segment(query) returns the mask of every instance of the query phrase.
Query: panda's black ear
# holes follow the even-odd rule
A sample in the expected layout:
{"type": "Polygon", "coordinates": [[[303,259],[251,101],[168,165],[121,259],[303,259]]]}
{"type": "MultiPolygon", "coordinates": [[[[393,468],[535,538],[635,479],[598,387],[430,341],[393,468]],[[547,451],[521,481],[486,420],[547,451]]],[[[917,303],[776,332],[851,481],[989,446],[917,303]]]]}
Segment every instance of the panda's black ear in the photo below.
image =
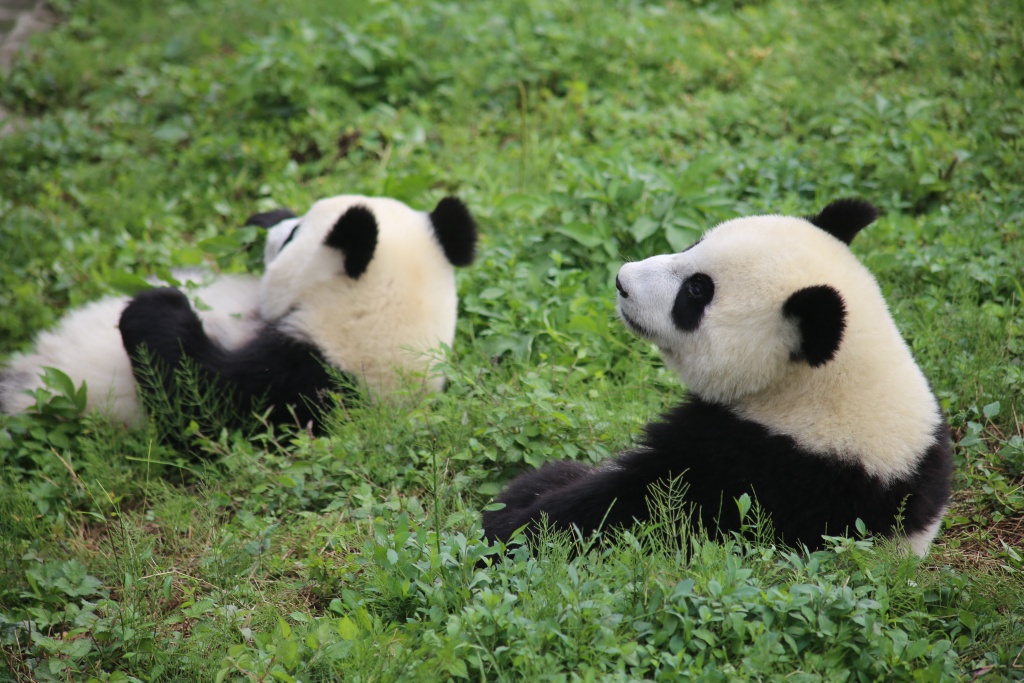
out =
{"type": "Polygon", "coordinates": [[[449,196],[442,199],[429,215],[437,238],[449,262],[455,266],[468,266],[474,261],[477,238],[477,228],[474,220],[465,204],[457,198],[449,196]]]}
{"type": "Polygon", "coordinates": [[[366,270],[373,256],[377,244],[378,234],[378,226],[374,214],[364,206],[352,206],[337,221],[324,240],[324,245],[340,250],[344,255],[344,263],[347,276],[357,280],[366,270]]]}
{"type": "Polygon", "coordinates": [[[794,319],[799,330],[801,339],[801,346],[790,355],[793,361],[806,361],[811,367],[818,367],[833,359],[840,346],[846,324],[846,309],[844,301],[838,291],[828,285],[816,285],[799,290],[791,295],[783,306],[783,315],[794,319]]]}
{"type": "Polygon", "coordinates": [[[254,226],[262,228],[270,228],[285,220],[297,217],[291,210],[282,207],[271,211],[254,214],[249,217],[243,225],[246,226],[254,226]]]}
{"type": "Polygon", "coordinates": [[[862,229],[875,221],[879,215],[879,210],[868,202],[859,199],[847,198],[833,201],[827,205],[816,215],[806,218],[813,224],[849,245],[853,239],[862,229]]]}

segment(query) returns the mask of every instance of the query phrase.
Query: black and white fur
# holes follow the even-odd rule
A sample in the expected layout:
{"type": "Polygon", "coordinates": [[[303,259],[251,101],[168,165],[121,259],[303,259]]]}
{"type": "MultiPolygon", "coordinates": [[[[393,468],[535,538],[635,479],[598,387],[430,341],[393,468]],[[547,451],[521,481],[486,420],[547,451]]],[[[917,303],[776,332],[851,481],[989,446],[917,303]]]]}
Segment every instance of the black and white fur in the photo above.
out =
{"type": "Polygon", "coordinates": [[[586,536],[601,528],[626,527],[649,518],[652,487],[681,476],[698,520],[713,533],[740,529],[736,498],[749,493],[770,517],[777,541],[814,548],[822,547],[822,536],[850,533],[859,517],[873,533],[888,536],[900,533],[914,553],[924,555],[939,528],[950,494],[951,460],[948,430],[936,399],[893,322],[876,281],[847,248],[854,235],[876,219],[876,209],[858,200],[839,200],[809,219],[773,215],[738,218],[717,226],[687,250],[623,265],[616,280],[619,312],[628,329],[656,344],[690,391],[685,401],[646,428],[639,447],[597,467],[567,461],[551,463],[515,479],[497,499],[505,508],[483,514],[485,533],[490,540],[508,541],[521,526],[531,539],[545,519],[554,529],[576,528],[586,536]]]}
{"type": "MultiPolygon", "coordinates": [[[[39,333],[30,351],[14,356],[0,374],[0,411],[10,414],[23,412],[35,404],[34,392],[45,387],[42,377],[43,367],[53,367],[67,374],[77,386],[86,383],[86,412],[99,411],[114,421],[133,427],[142,425],[142,414],[131,364],[123,346],[118,322],[130,299],[126,296],[108,296],[66,313],[53,329],[39,333]]],[[[172,270],[172,275],[187,291],[206,334],[224,348],[235,349],[252,339],[263,326],[259,314],[260,284],[258,276],[241,274],[216,276],[199,269],[172,270]]],[[[245,224],[269,228],[295,216],[286,209],[252,215],[245,224]]],[[[265,264],[270,263],[280,250],[268,248],[265,253],[265,264]]]]}
{"type": "Polygon", "coordinates": [[[266,244],[267,267],[260,284],[259,301],[260,330],[245,343],[231,348],[208,336],[199,317],[179,291],[169,288],[151,290],[134,297],[119,319],[124,348],[136,365],[143,347],[156,359],[164,389],[173,397],[178,388],[176,371],[187,358],[210,383],[223,387],[242,413],[261,407],[270,408],[270,422],[320,426],[323,396],[335,385],[334,373],[348,375],[373,395],[386,394],[414,378],[431,390],[441,390],[445,379],[434,371],[442,345],[452,346],[456,324],[457,296],[453,266],[467,266],[474,258],[477,235],[474,221],[460,199],[445,197],[431,213],[416,211],[395,199],[344,195],[318,201],[302,217],[279,216],[280,222],[271,229],[266,244]]]}

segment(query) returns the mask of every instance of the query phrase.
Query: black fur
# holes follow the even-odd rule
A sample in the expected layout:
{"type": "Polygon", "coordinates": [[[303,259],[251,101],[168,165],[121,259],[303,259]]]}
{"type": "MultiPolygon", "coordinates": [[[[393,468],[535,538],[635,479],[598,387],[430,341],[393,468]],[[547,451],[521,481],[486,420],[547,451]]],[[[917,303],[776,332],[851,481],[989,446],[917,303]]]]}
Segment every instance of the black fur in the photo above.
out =
{"type": "Polygon", "coordinates": [[[456,267],[468,266],[474,261],[477,238],[477,230],[475,222],[468,209],[462,201],[455,197],[444,197],[429,215],[437,238],[449,262],[456,267]]]}
{"type": "Polygon", "coordinates": [[[858,233],[877,219],[879,215],[878,209],[869,203],[859,199],[847,198],[833,201],[828,204],[816,215],[808,218],[810,222],[849,245],[858,233]]]}
{"type": "Polygon", "coordinates": [[[703,316],[705,309],[713,298],[715,289],[713,280],[708,276],[702,273],[697,273],[690,276],[682,283],[675,299],[671,314],[675,326],[681,330],[691,332],[697,329],[703,316]]]}
{"type": "Polygon", "coordinates": [[[528,540],[545,524],[558,531],[576,527],[587,537],[600,528],[623,528],[648,519],[651,488],[680,476],[688,487],[684,499],[695,506],[693,519],[714,534],[724,534],[741,528],[735,498],[749,493],[770,517],[776,540],[791,546],[823,547],[823,534],[838,535],[852,531],[859,517],[873,534],[892,535],[902,514],[902,530],[908,534],[923,529],[939,515],[949,499],[952,464],[948,431],[944,424],[909,478],[888,483],[868,474],[862,467],[837,457],[816,455],[801,449],[790,437],[772,434],[760,425],[736,416],[727,408],[692,398],[647,427],[641,447],[616,457],[609,465],[594,467],[574,462],[555,462],[515,479],[497,499],[505,508],[483,513],[484,533],[489,540],[507,542],[517,528],[525,526],[528,540]]]}
{"type": "Polygon", "coordinates": [[[271,211],[254,214],[249,217],[244,224],[246,226],[255,226],[263,228],[270,228],[287,219],[294,218],[297,216],[291,210],[282,207],[271,211]]]}
{"type": "Polygon", "coordinates": [[[783,306],[783,315],[796,319],[801,335],[801,349],[792,354],[793,360],[804,360],[813,367],[818,367],[833,359],[840,346],[846,325],[846,310],[844,301],[838,291],[828,285],[819,285],[802,289],[792,294],[783,306]]]}
{"type": "Polygon", "coordinates": [[[254,410],[270,408],[269,421],[275,424],[312,425],[317,432],[322,429],[322,410],[327,392],[336,387],[329,365],[316,348],[286,335],[271,325],[249,343],[237,349],[228,350],[209,339],[186,296],[176,289],[167,287],[149,290],[134,296],[120,318],[120,330],[125,350],[132,361],[133,371],[142,391],[153,391],[146,383],[146,374],[140,363],[140,348],[145,346],[167,394],[173,399],[180,394],[175,371],[181,368],[185,358],[191,359],[202,378],[234,403],[224,426],[238,426],[238,417],[249,418],[254,410]]]}
{"type": "Polygon", "coordinates": [[[292,227],[292,228],[285,240],[281,244],[279,248],[279,253],[292,241],[297,234],[302,224],[301,221],[292,227]]]}
{"type": "Polygon", "coordinates": [[[364,273],[373,257],[378,237],[378,226],[374,214],[364,206],[352,206],[337,221],[325,239],[324,244],[341,251],[344,255],[345,271],[350,278],[357,279],[364,273]]]}

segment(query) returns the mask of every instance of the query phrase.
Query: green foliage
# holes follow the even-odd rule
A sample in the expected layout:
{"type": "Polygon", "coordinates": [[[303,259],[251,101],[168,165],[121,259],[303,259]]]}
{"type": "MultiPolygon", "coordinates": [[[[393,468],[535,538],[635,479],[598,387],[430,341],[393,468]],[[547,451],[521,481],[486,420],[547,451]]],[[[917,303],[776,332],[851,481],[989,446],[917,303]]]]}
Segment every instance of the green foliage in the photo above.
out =
{"type": "Polygon", "coordinates": [[[160,441],[174,444],[181,448],[188,448],[190,442],[198,436],[219,434],[233,425],[241,424],[244,432],[259,425],[255,417],[263,410],[265,401],[258,397],[248,405],[243,405],[237,400],[231,387],[223,387],[211,382],[192,359],[185,357],[180,367],[169,369],[158,359],[153,358],[143,347],[139,352],[135,374],[139,387],[139,395],[160,441]],[[172,380],[173,389],[169,390],[163,379],[168,375],[172,380]]]}
{"type": "Polygon", "coordinates": [[[36,37],[0,81],[0,102],[11,124],[0,137],[0,350],[14,354],[67,310],[105,294],[133,292],[177,266],[202,266],[214,273],[260,271],[262,237],[240,223],[251,213],[343,192],[392,195],[424,209],[451,192],[467,201],[482,225],[478,264],[460,273],[460,318],[444,394],[338,407],[323,438],[259,425],[246,434],[221,429],[225,417],[200,383],[186,381],[189,411],[152,407],[155,424],[134,432],[81,413],[86,388],[51,370],[29,414],[0,417],[0,654],[0,681],[344,680],[891,680],[1024,679],[1023,437],[1023,222],[1024,23],[1015,0],[839,3],[723,0],[670,2],[537,0],[372,2],[231,0],[60,0],[60,25],[36,37]],[[755,500],[736,501],[749,527],[732,539],[669,534],[685,511],[667,490],[661,520],[566,559],[576,539],[551,534],[535,559],[519,548],[498,565],[479,535],[479,512],[510,476],[553,459],[603,460],[623,448],[682,391],[653,349],[625,333],[614,312],[613,274],[621,262],[684,247],[717,221],[754,212],[812,213],[830,198],[854,195],[879,203],[885,216],[853,245],[879,279],[898,323],[942,401],[957,437],[955,498],[937,546],[924,562],[864,539],[832,539],[830,549],[812,555],[774,546],[755,500]],[[191,455],[161,444],[160,432],[186,436],[191,455]]]}
{"type": "Polygon", "coordinates": [[[5,453],[11,453],[18,449],[28,449],[51,448],[65,450],[71,447],[73,441],[82,430],[81,419],[85,410],[87,392],[88,388],[84,382],[77,388],[70,376],[56,368],[44,367],[42,377],[44,387],[34,390],[33,395],[35,403],[26,411],[33,419],[13,421],[4,434],[13,448],[5,453]]]}
{"type": "Polygon", "coordinates": [[[634,538],[590,555],[585,562],[568,563],[561,540],[536,559],[519,552],[502,564],[486,569],[476,562],[490,552],[486,545],[461,534],[414,529],[404,513],[390,525],[374,522],[375,535],[361,554],[366,590],[343,589],[321,617],[294,613],[261,632],[246,633],[246,643],[229,647],[218,676],[234,673],[299,680],[360,671],[368,678],[381,674],[382,658],[392,675],[418,679],[459,678],[559,680],[571,672],[584,679],[613,677],[670,680],[695,676],[718,680],[780,676],[797,668],[824,680],[910,679],[943,680],[956,674],[955,642],[966,643],[979,625],[965,608],[964,578],[951,574],[923,578],[916,561],[854,540],[810,556],[775,551],[738,542],[719,543],[691,538],[689,567],[676,552],[653,550],[634,538]]]}

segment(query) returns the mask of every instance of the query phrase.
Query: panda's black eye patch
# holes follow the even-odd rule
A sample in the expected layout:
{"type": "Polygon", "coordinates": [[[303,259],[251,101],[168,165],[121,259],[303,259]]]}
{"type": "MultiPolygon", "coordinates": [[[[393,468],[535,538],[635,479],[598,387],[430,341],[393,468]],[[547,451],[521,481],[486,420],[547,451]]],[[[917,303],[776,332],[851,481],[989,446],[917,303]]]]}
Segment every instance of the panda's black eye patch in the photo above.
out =
{"type": "Polygon", "coordinates": [[[684,280],[677,294],[672,310],[672,318],[676,327],[684,331],[695,331],[699,325],[705,309],[714,297],[714,282],[708,275],[701,273],[695,273],[684,280]]]}
{"type": "Polygon", "coordinates": [[[287,238],[283,241],[279,250],[283,250],[285,246],[289,244],[296,235],[298,231],[301,226],[301,223],[294,225],[287,238]]]}
{"type": "Polygon", "coordinates": [[[713,293],[713,285],[710,280],[705,275],[700,277],[692,277],[688,278],[684,285],[686,287],[688,296],[697,301],[701,301],[713,293]]]}

